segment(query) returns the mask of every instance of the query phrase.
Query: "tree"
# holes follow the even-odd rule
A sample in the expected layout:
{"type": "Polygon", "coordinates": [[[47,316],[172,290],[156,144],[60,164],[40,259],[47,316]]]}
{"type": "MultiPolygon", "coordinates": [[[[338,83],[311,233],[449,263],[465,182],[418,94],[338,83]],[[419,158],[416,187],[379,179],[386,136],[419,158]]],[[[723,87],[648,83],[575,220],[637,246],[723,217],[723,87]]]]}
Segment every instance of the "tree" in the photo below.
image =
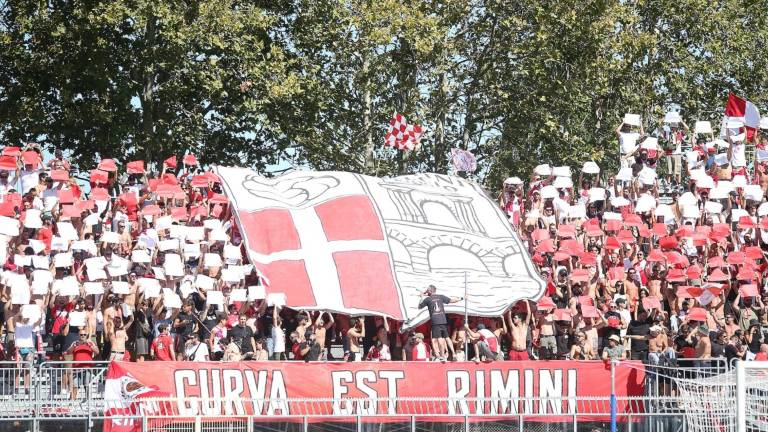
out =
{"type": "Polygon", "coordinates": [[[97,155],[125,160],[142,159],[158,162],[170,155],[193,151],[202,162],[247,164],[262,167],[279,159],[289,142],[281,128],[297,114],[285,109],[292,99],[303,92],[301,74],[273,34],[280,10],[269,10],[249,2],[229,1],[171,2],[140,1],[43,2],[14,0],[3,3],[0,46],[1,80],[0,116],[6,120],[1,133],[6,142],[20,144],[30,141],[71,151],[73,161],[81,168],[93,167],[97,155]]]}

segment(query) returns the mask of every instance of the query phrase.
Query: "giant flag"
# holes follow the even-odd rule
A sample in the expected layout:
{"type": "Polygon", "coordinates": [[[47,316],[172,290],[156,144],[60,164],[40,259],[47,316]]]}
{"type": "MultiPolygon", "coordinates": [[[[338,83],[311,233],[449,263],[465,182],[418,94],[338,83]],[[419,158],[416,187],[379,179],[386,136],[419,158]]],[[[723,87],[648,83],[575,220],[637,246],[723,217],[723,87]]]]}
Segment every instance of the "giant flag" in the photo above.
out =
{"type": "MultiPolygon", "coordinates": [[[[419,309],[420,295],[428,285],[435,284],[439,294],[464,298],[466,274],[467,292],[466,308],[471,315],[498,316],[519,299],[538,299],[543,293],[546,284],[538,276],[520,240],[513,232],[507,218],[477,184],[458,177],[433,174],[421,174],[390,178],[377,178],[346,172],[293,172],[277,178],[264,178],[249,169],[218,167],[217,173],[232,204],[250,261],[268,281],[266,293],[286,293],[287,306],[299,309],[326,310],[354,314],[382,314],[405,322],[405,327],[411,327],[428,319],[427,309],[419,309]]],[[[461,302],[445,306],[448,313],[464,313],[465,303],[461,302]]]]}

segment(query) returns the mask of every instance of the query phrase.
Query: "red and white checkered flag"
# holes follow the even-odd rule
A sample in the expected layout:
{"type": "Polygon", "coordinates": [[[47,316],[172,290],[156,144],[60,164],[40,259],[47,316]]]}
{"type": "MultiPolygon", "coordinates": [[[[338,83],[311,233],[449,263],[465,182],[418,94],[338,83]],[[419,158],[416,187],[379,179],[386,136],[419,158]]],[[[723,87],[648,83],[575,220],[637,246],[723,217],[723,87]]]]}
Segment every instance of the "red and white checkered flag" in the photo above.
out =
{"type": "Polygon", "coordinates": [[[385,145],[391,146],[397,149],[406,151],[413,150],[419,144],[421,136],[423,132],[421,126],[417,124],[408,124],[406,118],[401,114],[396,112],[390,121],[390,125],[385,136],[385,145]]]}

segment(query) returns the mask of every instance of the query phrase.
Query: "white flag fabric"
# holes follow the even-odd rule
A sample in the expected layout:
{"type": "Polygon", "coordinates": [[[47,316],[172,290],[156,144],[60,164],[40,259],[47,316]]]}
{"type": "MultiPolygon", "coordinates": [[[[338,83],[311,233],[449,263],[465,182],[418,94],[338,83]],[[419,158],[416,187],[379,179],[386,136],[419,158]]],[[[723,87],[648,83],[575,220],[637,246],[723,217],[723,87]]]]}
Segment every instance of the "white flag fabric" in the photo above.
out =
{"type": "MultiPolygon", "coordinates": [[[[536,272],[520,240],[512,230],[506,216],[478,185],[462,178],[433,174],[421,174],[384,179],[343,172],[295,172],[276,178],[265,178],[248,169],[218,167],[216,171],[232,204],[249,259],[267,285],[267,293],[285,293],[287,306],[299,309],[328,310],[351,314],[383,314],[403,321],[406,328],[428,320],[428,310],[419,308],[420,294],[432,283],[441,295],[464,297],[464,274],[468,281],[467,311],[472,315],[498,316],[519,299],[539,299],[547,286],[536,272]]],[[[464,302],[446,305],[446,312],[464,314],[464,302]]]]}

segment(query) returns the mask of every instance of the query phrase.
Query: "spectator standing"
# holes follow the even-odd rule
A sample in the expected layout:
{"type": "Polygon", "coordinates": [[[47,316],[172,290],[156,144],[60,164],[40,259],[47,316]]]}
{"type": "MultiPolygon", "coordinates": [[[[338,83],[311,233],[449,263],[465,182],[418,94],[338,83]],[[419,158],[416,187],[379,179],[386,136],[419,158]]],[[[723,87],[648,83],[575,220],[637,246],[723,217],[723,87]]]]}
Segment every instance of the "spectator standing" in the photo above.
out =
{"type": "Polygon", "coordinates": [[[429,312],[432,329],[431,335],[432,337],[432,346],[433,352],[439,361],[444,361],[448,358],[450,342],[448,328],[448,322],[445,310],[445,304],[455,303],[463,300],[463,298],[440,295],[436,293],[437,289],[434,285],[430,285],[421,295],[426,297],[420,301],[419,308],[421,309],[426,307],[429,312]]]}
{"type": "Polygon", "coordinates": [[[167,324],[163,323],[158,326],[160,334],[153,339],[150,349],[150,356],[156,360],[163,361],[172,361],[176,359],[173,340],[169,333],[167,324]]]}

